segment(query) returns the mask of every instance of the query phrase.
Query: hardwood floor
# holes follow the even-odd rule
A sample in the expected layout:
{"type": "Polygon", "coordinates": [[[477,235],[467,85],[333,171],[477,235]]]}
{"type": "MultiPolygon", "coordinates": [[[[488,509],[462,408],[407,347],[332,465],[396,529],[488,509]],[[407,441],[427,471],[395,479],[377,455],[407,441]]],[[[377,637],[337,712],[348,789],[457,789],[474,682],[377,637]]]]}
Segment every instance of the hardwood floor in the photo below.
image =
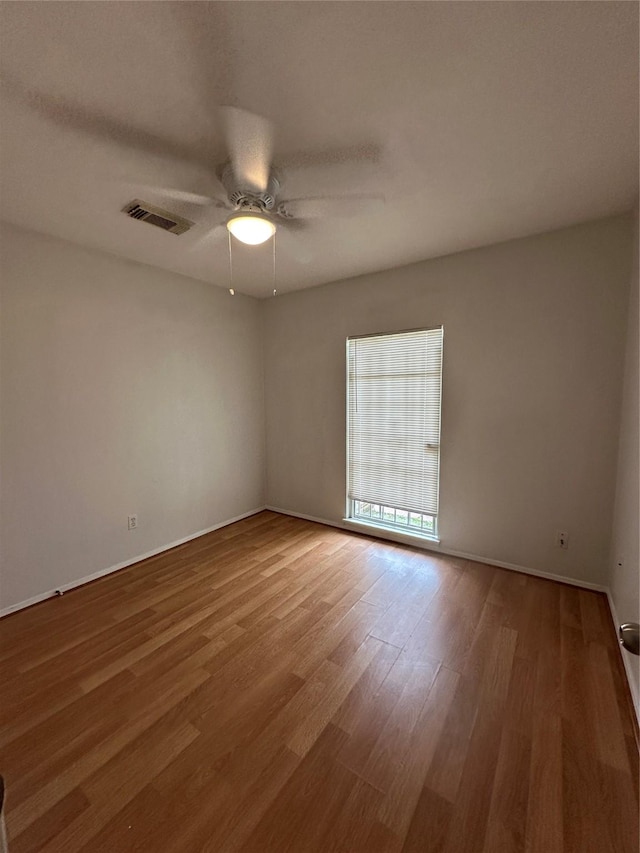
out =
{"type": "Polygon", "coordinates": [[[638,850],[638,756],[629,697],[604,595],[476,563],[430,554],[265,512],[0,621],[0,769],[7,781],[7,822],[11,853],[130,853],[242,852],[247,853],[411,853],[631,853],[638,850]]]}

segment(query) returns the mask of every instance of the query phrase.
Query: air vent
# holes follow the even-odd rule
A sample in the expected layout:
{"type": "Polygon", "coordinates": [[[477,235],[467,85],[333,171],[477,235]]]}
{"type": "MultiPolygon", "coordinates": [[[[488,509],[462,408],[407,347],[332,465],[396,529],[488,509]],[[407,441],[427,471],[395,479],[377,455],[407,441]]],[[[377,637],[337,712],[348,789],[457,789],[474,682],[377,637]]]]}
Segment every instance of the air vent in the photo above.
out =
{"type": "Polygon", "coordinates": [[[130,217],[148,223],[171,233],[178,235],[182,234],[189,230],[194,224],[193,222],[161,209],[137,199],[124,206],[123,211],[130,217]]]}

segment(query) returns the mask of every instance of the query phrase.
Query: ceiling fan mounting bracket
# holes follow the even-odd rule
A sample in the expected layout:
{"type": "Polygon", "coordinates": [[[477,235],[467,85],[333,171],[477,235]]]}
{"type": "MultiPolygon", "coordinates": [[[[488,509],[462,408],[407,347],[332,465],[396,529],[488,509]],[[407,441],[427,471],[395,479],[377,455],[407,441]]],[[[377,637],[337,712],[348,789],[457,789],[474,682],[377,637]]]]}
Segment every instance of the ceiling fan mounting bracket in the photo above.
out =
{"type": "Polygon", "coordinates": [[[259,211],[264,212],[271,210],[274,206],[276,200],[268,197],[265,199],[262,194],[256,194],[241,190],[237,190],[229,195],[229,202],[237,209],[244,208],[255,209],[259,211]]]}

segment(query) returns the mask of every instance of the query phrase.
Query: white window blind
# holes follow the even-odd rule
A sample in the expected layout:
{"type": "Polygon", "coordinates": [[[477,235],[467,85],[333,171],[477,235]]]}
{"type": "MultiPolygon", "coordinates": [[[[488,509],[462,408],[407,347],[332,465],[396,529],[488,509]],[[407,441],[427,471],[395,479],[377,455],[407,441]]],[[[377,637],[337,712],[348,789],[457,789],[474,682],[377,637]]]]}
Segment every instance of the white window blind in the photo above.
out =
{"type": "Polygon", "coordinates": [[[369,502],[412,512],[438,515],[440,420],[443,328],[429,329],[348,339],[348,496],[350,501],[369,502]]]}

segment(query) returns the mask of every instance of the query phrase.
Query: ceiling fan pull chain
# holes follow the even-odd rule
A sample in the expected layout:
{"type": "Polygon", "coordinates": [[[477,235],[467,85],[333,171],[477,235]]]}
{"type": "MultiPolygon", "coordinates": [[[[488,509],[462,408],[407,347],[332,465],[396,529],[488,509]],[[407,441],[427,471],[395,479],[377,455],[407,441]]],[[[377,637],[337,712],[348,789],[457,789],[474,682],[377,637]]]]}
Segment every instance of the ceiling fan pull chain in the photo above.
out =
{"type": "Polygon", "coordinates": [[[277,291],[276,286],[276,232],[274,232],[273,237],[273,251],[272,255],[273,259],[272,281],[273,291],[273,296],[276,296],[277,291]]]}
{"type": "Polygon", "coordinates": [[[233,287],[233,273],[232,254],[231,233],[232,232],[228,231],[228,242],[229,264],[229,293],[233,296],[235,295],[235,291],[233,287]]]}

